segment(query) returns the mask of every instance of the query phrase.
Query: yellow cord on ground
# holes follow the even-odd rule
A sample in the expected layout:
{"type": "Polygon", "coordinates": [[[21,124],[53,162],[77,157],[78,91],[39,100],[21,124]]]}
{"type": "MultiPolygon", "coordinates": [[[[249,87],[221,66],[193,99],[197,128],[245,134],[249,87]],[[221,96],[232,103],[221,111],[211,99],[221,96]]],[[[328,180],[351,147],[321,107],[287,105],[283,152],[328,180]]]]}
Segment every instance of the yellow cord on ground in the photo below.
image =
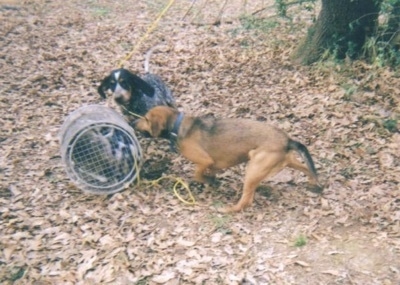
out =
{"type": "MultiPolygon", "coordinates": [[[[172,179],[176,180],[175,185],[174,183],[173,189],[174,193],[179,200],[185,204],[190,205],[194,205],[195,203],[195,199],[191,192],[189,187],[186,182],[183,181],[183,179],[170,176],[166,176],[149,182],[153,185],[157,184],[160,180],[168,178],[168,179],[172,179]],[[187,191],[190,199],[190,201],[188,201],[182,198],[178,192],[178,185],[182,185],[187,191]]],[[[125,111],[134,116],[141,118],[143,118],[143,116],[141,116],[132,112],[131,112],[124,107],[125,111]]],[[[140,171],[138,171],[136,181],[139,186],[141,182],[140,175],[139,176],[140,171]]],[[[138,170],[139,166],[138,167],[137,163],[135,159],[135,169],[138,170]]]]}
{"type": "MultiPolygon", "coordinates": [[[[183,181],[183,179],[170,176],[166,176],[149,182],[153,185],[157,184],[160,180],[165,179],[172,179],[176,181],[173,187],[174,194],[176,195],[179,200],[185,204],[190,205],[195,205],[195,199],[191,192],[189,187],[187,183],[183,181]],[[178,186],[181,185],[187,190],[189,197],[189,201],[182,198],[178,191],[178,186]]],[[[159,22],[175,1],[176,0],[171,0],[168,4],[160,13],[155,20],[147,30],[145,34],[141,37],[132,50],[125,58],[121,60],[118,66],[121,68],[123,67],[123,63],[129,60],[133,55],[141,44],[146,40],[149,35],[157,26],[159,22]]],[[[143,117],[128,110],[124,108],[129,114],[139,118],[143,118],[143,117]]],[[[140,177],[138,173],[137,182],[140,185],[140,177]]]]}
{"type": "Polygon", "coordinates": [[[122,60],[120,62],[118,66],[121,68],[123,67],[123,63],[129,60],[136,51],[143,41],[145,41],[149,35],[157,26],[160,20],[169,9],[175,1],[176,0],[170,0],[170,1],[166,7],[162,10],[155,20],[147,30],[146,32],[139,40],[133,48],[131,52],[122,60]]]}
{"type": "Polygon", "coordinates": [[[196,202],[194,196],[193,196],[189,187],[187,183],[182,180],[184,179],[174,177],[172,176],[164,176],[152,181],[149,182],[153,185],[159,184],[158,183],[158,182],[164,179],[169,179],[176,180],[175,185],[174,183],[173,189],[174,193],[179,200],[185,204],[190,205],[194,205],[196,202]],[[178,191],[178,186],[180,185],[187,190],[189,196],[189,200],[184,200],[186,199],[182,198],[178,191]]]}

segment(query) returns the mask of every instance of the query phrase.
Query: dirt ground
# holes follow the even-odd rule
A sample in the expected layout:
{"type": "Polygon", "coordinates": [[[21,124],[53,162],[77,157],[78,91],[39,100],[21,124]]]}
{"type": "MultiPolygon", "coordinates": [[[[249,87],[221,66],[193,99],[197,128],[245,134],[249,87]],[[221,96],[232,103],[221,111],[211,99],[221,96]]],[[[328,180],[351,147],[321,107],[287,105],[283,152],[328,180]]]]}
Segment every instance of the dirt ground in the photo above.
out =
{"type": "MultiPolygon", "coordinates": [[[[317,11],[290,10],[291,21],[272,16],[277,12],[270,6],[273,1],[226,1],[195,1],[177,0],[160,21],[159,25],[142,41],[147,30],[168,1],[112,1],[108,0],[68,1],[0,1],[0,219],[0,284],[334,284],[400,284],[400,124],[388,130],[387,122],[398,122],[400,118],[400,72],[359,62],[320,63],[310,67],[293,66],[289,56],[305,33],[317,11]],[[192,189],[197,204],[185,205],[172,192],[173,180],[150,186],[146,181],[113,195],[103,196],[85,194],[68,179],[60,157],[59,128],[69,113],[86,104],[106,104],[95,91],[101,80],[120,63],[139,74],[143,72],[143,63],[145,51],[157,45],[149,68],[164,79],[173,91],[180,110],[188,114],[201,115],[212,114],[218,117],[243,117],[275,124],[309,147],[325,187],[323,194],[309,193],[305,177],[298,172],[287,170],[260,186],[253,206],[238,214],[220,214],[217,207],[236,203],[240,194],[244,167],[235,167],[220,174],[221,185],[216,189],[192,189]],[[132,58],[122,61],[133,48],[132,58]]],[[[177,154],[170,152],[167,141],[141,138],[146,161],[166,163],[164,174],[190,181],[194,166],[177,154]]]]}

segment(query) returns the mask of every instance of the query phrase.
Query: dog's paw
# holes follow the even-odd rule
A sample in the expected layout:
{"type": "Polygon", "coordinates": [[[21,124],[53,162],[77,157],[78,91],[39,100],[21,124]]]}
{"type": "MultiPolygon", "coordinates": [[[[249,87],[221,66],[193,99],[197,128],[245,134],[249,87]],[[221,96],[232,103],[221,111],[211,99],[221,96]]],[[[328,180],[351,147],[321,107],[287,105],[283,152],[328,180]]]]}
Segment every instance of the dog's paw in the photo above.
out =
{"type": "Polygon", "coordinates": [[[200,177],[196,177],[194,181],[196,181],[198,183],[205,184],[214,188],[215,188],[219,187],[221,183],[217,180],[215,176],[208,176],[204,175],[200,177]]]}
{"type": "Polygon", "coordinates": [[[314,193],[321,194],[323,191],[323,186],[317,185],[309,185],[308,187],[307,185],[307,190],[314,193]]]}

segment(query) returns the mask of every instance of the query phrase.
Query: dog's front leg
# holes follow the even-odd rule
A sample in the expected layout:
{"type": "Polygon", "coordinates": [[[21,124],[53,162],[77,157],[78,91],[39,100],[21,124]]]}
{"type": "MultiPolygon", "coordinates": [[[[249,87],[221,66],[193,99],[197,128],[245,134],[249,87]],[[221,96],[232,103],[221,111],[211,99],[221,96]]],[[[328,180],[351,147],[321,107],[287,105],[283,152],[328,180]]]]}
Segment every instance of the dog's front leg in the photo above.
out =
{"type": "Polygon", "coordinates": [[[212,184],[214,180],[213,174],[215,177],[215,170],[213,170],[214,161],[212,157],[198,144],[190,140],[182,141],[180,145],[180,152],[189,160],[193,162],[196,166],[194,174],[194,180],[201,183],[206,184],[212,184]],[[205,174],[208,168],[211,173],[211,177],[205,174]]]}
{"type": "Polygon", "coordinates": [[[194,180],[201,183],[205,184],[214,185],[215,183],[215,171],[210,170],[209,176],[205,174],[207,170],[210,168],[206,165],[202,165],[198,164],[197,163],[194,175],[194,180]]]}

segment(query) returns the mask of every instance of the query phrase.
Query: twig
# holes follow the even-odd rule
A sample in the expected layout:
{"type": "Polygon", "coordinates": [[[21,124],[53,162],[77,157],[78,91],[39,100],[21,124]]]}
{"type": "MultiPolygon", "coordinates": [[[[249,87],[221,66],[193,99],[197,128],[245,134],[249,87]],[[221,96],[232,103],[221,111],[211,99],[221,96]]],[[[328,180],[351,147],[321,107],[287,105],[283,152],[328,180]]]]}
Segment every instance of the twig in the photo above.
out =
{"type": "Polygon", "coordinates": [[[225,0],[224,4],[223,4],[219,13],[217,19],[216,23],[221,23],[221,19],[225,8],[228,1],[229,0],[225,0]]]}
{"type": "Polygon", "coordinates": [[[182,21],[183,21],[192,9],[193,8],[195,3],[196,3],[196,0],[193,0],[192,3],[189,8],[184,15],[181,20],[182,21]]]}
{"type": "MultiPolygon", "coordinates": [[[[297,1],[286,3],[285,4],[286,7],[290,6],[304,3],[309,2],[316,2],[313,0],[301,0],[297,1]]],[[[265,10],[275,7],[275,5],[270,5],[272,6],[268,6],[255,11],[250,15],[255,15],[265,10]]]]}
{"type": "Polygon", "coordinates": [[[251,15],[255,15],[267,9],[272,8],[275,6],[273,5],[269,6],[268,6],[255,11],[256,12],[251,13],[251,15]]]}

